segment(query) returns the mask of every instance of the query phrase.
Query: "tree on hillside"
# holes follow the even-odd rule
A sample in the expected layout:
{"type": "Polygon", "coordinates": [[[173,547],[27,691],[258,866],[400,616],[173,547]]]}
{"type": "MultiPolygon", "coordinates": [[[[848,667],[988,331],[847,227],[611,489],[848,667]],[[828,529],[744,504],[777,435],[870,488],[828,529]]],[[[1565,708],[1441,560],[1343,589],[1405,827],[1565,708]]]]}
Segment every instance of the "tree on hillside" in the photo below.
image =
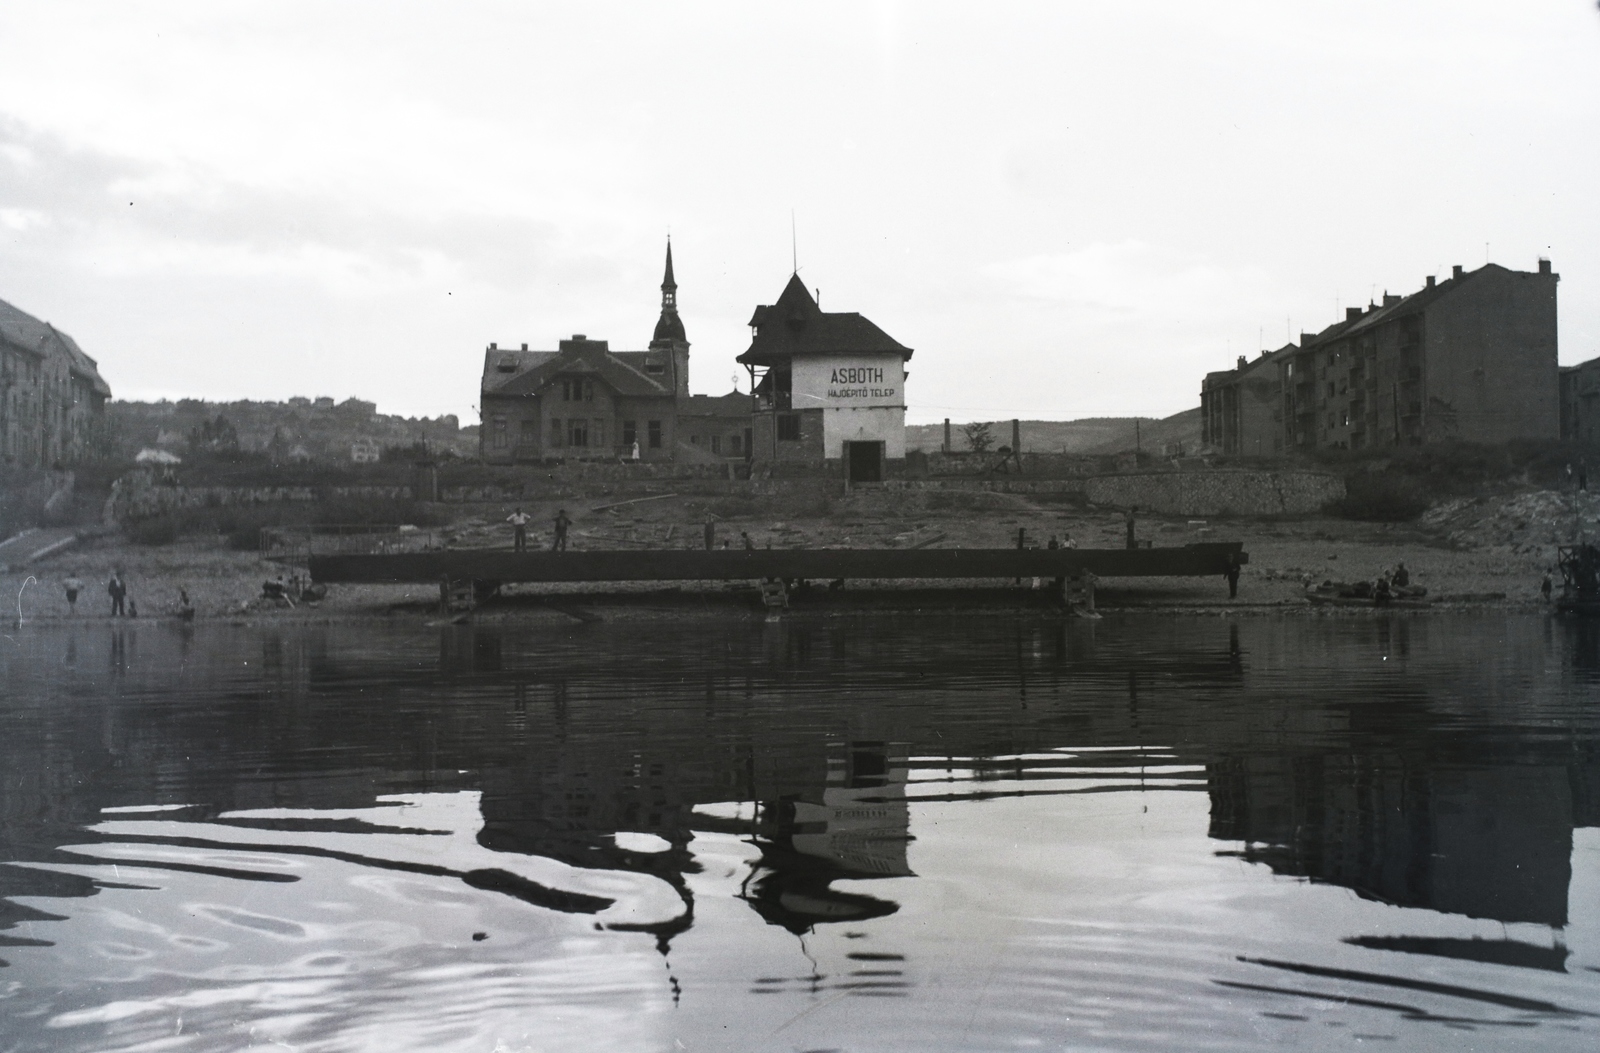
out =
{"type": "Polygon", "coordinates": [[[975,422],[962,426],[961,430],[971,450],[976,453],[984,453],[992,447],[994,442],[990,424],[986,422],[975,422]]]}
{"type": "Polygon", "coordinates": [[[191,430],[188,437],[190,448],[195,451],[234,452],[239,449],[239,441],[236,429],[226,416],[219,414],[213,419],[205,420],[191,430]]]}

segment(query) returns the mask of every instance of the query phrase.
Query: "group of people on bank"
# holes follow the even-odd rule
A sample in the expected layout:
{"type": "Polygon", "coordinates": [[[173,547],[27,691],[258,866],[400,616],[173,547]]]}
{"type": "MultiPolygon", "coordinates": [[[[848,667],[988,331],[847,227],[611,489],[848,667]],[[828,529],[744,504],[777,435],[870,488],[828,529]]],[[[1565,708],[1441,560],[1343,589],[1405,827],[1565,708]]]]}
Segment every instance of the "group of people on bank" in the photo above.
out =
{"type": "MultiPolygon", "coordinates": [[[[123,617],[136,619],[140,616],[136,598],[132,596],[120,568],[113,568],[105,582],[106,595],[109,601],[109,616],[113,618],[123,617]]],[[[87,587],[75,568],[60,582],[68,606],[69,616],[76,616],[78,599],[87,587]]],[[[193,618],[194,609],[186,589],[180,585],[178,589],[178,602],[174,613],[184,619],[193,618]]]]}
{"type": "MultiPolygon", "coordinates": [[[[528,525],[534,518],[518,506],[506,520],[513,527],[513,550],[519,552],[527,551],[528,525]]],[[[572,521],[565,509],[559,509],[553,521],[551,551],[565,551],[567,547],[569,531],[572,521]]]]}

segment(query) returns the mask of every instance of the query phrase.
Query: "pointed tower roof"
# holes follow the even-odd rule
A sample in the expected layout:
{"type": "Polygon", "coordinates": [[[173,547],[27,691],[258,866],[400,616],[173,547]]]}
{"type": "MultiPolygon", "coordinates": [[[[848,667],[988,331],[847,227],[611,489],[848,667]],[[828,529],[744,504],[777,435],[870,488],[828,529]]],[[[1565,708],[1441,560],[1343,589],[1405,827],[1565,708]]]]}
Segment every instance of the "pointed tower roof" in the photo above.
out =
{"type": "Polygon", "coordinates": [[[663,281],[661,285],[662,295],[661,313],[655,328],[650,347],[655,348],[675,342],[687,344],[686,332],[677,311],[676,298],[677,286],[674,275],[670,237],[667,243],[665,269],[663,281]]]}
{"type": "Polygon", "coordinates": [[[798,274],[794,274],[774,304],[756,307],[749,324],[754,331],[751,347],[736,360],[744,364],[769,365],[800,355],[855,353],[895,353],[908,360],[913,353],[857,312],[823,312],[798,274]]]}

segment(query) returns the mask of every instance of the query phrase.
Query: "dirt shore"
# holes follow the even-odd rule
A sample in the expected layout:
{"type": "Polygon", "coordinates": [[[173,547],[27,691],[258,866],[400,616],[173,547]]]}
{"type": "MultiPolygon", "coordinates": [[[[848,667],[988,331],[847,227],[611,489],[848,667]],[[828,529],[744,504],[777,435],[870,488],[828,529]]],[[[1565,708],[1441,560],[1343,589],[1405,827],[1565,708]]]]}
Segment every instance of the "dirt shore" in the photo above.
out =
{"type": "MultiPolygon", "coordinates": [[[[1204,541],[1242,540],[1250,560],[1230,601],[1223,579],[1107,579],[1097,589],[1102,608],[1311,611],[1302,594],[1305,581],[1370,579],[1402,562],[1443,606],[1542,607],[1539,584],[1557,545],[1575,537],[1600,511],[1587,496],[1533,491],[1452,504],[1409,524],[1375,524],[1320,517],[1286,520],[1232,519],[1204,520],[1144,515],[1136,523],[1139,537],[1161,547],[1204,541]]],[[[1015,494],[867,492],[835,497],[818,508],[770,498],[656,499],[597,511],[570,497],[561,503],[574,518],[571,548],[699,548],[706,519],[714,521],[718,545],[740,546],[745,532],[758,547],[1012,547],[1021,529],[1029,546],[1070,536],[1080,548],[1117,548],[1124,543],[1125,520],[1121,511],[1068,506],[1015,494]]],[[[180,586],[188,591],[198,619],[318,620],[431,614],[437,591],[430,585],[332,586],[322,602],[291,608],[260,600],[261,585],[286,569],[253,553],[232,551],[216,538],[189,538],[161,547],[140,546],[112,533],[0,575],[7,621],[109,618],[105,581],[113,568],[120,571],[142,618],[175,616],[180,586]],[[74,574],[86,583],[75,612],[69,609],[61,581],[74,574]]],[[[736,608],[741,603],[710,603],[731,591],[719,583],[645,588],[634,594],[608,584],[510,589],[506,602],[481,609],[480,617],[571,619],[537,597],[583,596],[615,617],[654,610],[680,612],[687,606],[672,594],[698,594],[701,607],[736,608]]],[[[444,533],[453,547],[510,547],[509,508],[469,507],[444,533]]],[[[901,584],[862,582],[851,588],[909,595],[901,584]]],[[[557,505],[528,504],[536,523],[548,525],[557,505]]],[[[973,582],[991,597],[1004,596],[1005,582],[973,582]]],[[[532,532],[530,544],[548,544],[548,530],[532,532]]]]}

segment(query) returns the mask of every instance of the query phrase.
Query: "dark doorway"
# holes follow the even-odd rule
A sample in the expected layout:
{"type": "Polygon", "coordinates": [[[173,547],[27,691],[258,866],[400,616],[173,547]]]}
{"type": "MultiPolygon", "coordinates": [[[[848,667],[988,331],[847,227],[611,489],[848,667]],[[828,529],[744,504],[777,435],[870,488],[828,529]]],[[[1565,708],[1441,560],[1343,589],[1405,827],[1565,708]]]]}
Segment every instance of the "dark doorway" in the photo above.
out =
{"type": "Polygon", "coordinates": [[[883,481],[883,466],[884,442],[849,442],[845,444],[848,469],[848,478],[851,483],[875,483],[883,481]]]}

